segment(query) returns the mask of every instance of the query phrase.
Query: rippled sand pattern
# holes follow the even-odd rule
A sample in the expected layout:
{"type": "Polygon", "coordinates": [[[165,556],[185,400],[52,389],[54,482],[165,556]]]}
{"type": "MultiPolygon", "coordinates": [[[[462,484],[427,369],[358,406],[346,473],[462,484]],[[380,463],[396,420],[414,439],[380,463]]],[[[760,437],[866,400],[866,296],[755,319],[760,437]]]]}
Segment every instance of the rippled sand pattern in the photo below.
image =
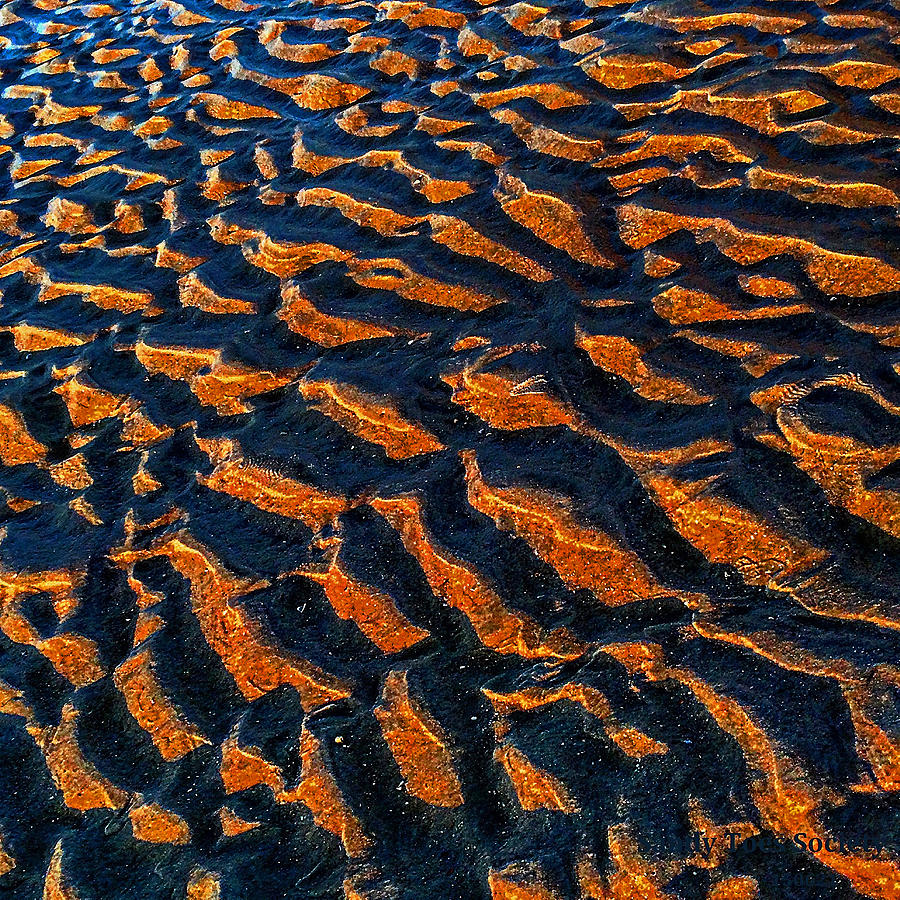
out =
{"type": "Polygon", "coordinates": [[[341,898],[348,900],[725,900],[900,897],[900,228],[900,8],[882,0],[496,3],[456,0],[331,3],[9,0],[0,18],[0,895],[43,900],[341,898]],[[878,858],[847,848],[808,855],[790,841],[796,833],[886,846],[878,858]],[[731,830],[739,840],[700,854],[687,837],[731,830]],[[751,837],[785,838],[774,852],[741,852],[751,837]]]}

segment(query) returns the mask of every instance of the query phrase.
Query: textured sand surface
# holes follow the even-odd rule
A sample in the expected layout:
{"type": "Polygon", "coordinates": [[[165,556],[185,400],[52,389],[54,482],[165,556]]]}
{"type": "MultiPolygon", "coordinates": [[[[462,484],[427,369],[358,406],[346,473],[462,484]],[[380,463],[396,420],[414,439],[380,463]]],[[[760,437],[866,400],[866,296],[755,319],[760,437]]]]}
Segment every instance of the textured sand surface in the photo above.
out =
{"type": "Polygon", "coordinates": [[[332,3],[9,0],[0,18],[0,896],[41,900],[755,900],[900,899],[900,169],[900,6],[879,0],[496,3],[455,0],[332,3]],[[824,842],[811,854],[793,838],[824,842]]]}

